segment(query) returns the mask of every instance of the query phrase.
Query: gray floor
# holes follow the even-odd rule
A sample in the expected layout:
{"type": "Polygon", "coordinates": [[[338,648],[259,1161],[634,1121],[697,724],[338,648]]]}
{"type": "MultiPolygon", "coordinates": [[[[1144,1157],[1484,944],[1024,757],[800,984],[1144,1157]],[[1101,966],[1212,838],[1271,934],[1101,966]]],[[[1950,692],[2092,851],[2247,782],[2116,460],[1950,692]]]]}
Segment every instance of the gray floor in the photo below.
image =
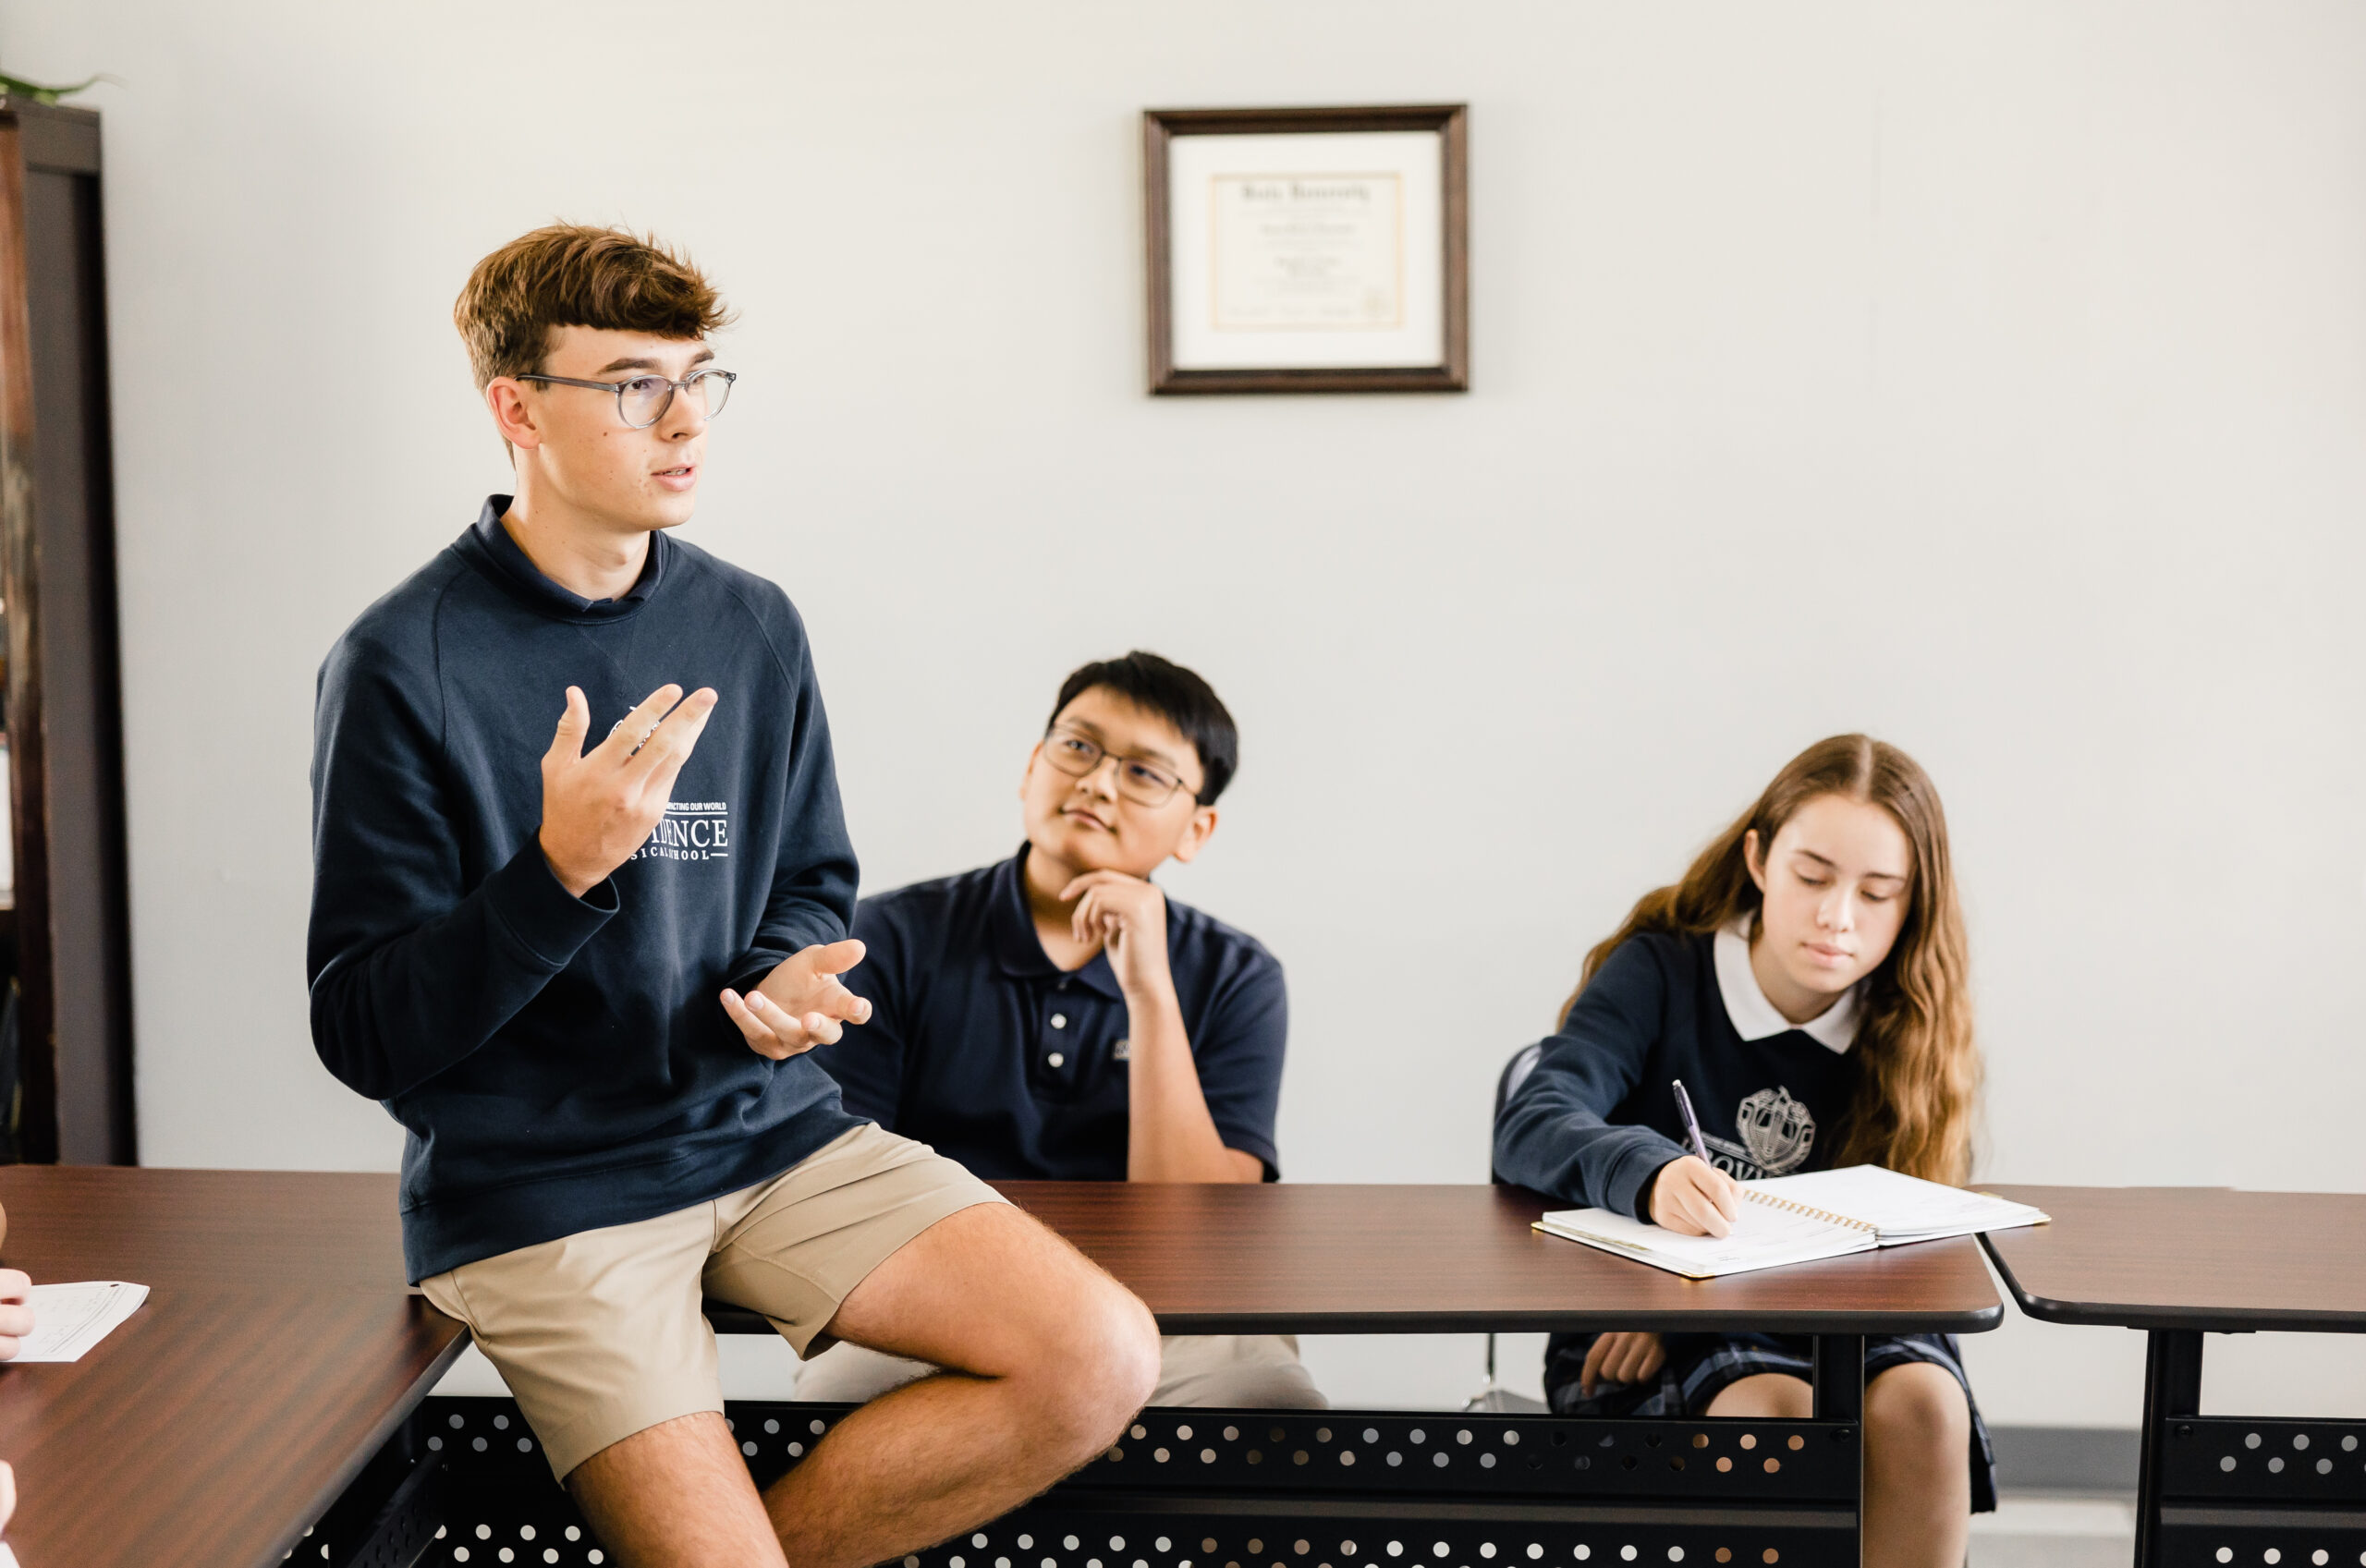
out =
{"type": "Polygon", "coordinates": [[[2089,1496],[2007,1491],[1994,1513],[1973,1516],[1970,1554],[1970,1568],[2128,1568],[2133,1558],[2133,1500],[2123,1494],[2089,1496]]]}

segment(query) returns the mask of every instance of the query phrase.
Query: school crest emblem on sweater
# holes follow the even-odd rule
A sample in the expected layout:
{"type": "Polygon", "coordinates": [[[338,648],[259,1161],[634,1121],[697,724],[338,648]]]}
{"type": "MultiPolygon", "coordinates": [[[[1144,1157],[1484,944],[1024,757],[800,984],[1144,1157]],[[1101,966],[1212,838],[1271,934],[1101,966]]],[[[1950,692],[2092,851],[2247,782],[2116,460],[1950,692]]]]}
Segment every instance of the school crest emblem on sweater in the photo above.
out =
{"type": "Polygon", "coordinates": [[[1738,1110],[1738,1132],[1749,1155],[1768,1175],[1783,1175],[1795,1170],[1811,1156],[1815,1135],[1815,1123],[1808,1110],[1782,1088],[1763,1088],[1744,1098],[1738,1110]]]}

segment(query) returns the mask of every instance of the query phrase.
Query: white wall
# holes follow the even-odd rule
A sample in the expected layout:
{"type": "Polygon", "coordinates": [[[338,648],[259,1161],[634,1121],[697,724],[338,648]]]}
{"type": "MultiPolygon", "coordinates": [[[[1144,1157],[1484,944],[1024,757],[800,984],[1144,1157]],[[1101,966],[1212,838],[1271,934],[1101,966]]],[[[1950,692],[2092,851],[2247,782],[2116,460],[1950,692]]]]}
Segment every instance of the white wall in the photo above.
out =
{"type": "MultiPolygon", "coordinates": [[[[552,215],[645,225],[690,246],[745,312],[728,358],[744,373],[691,538],[785,582],[812,626],[870,888],[987,861],[1016,843],[1015,776],[1059,675],[1081,659],[1142,644],[1205,671],[1243,722],[1246,765],[1211,855],[1171,885],[1268,941],[1290,966],[1296,1019],[1281,1142],[1299,1180],[1483,1180],[1490,1084],[1507,1051],[1543,1031],[1581,951],[1810,738],[1862,726],[1912,749],[1945,790],[1970,901],[1991,1083],[1988,1174],[2004,1179],[2366,1189],[2359,1000],[2366,675],[2356,628],[2366,485],[2366,11],[2336,0],[1902,4],[1317,3],[457,6],[78,0],[0,18],[0,59],[38,79],[115,71],[104,108],[143,1152],[150,1163],[390,1168],[396,1131],[313,1061],[302,986],[311,677],[355,613],[458,531],[505,475],[446,313],[478,255],[552,215]],[[1469,100],[1472,104],[1475,390],[1465,397],[1151,400],[1141,393],[1137,113],[1147,105],[1469,100]]],[[[2133,1423],[2137,1337],[2019,1325],[1974,1350],[1994,1419],[2133,1423]]],[[[2211,1397],[2366,1409],[2366,1349],[2311,1377],[2274,1340],[2221,1355],[2211,1397]]],[[[1455,1398],[1477,1377],[1475,1341],[1317,1353],[1348,1395],[1455,1398]]]]}

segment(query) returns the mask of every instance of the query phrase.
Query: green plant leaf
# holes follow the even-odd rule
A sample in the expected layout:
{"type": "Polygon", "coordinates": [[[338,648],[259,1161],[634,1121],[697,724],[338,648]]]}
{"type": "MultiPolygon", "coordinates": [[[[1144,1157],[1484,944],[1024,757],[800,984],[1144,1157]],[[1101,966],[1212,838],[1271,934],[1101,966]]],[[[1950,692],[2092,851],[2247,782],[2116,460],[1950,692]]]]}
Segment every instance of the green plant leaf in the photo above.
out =
{"type": "Polygon", "coordinates": [[[42,104],[57,104],[64,97],[85,91],[105,78],[102,75],[95,75],[80,83],[69,85],[47,86],[0,73],[0,92],[11,96],[21,96],[42,104]]]}

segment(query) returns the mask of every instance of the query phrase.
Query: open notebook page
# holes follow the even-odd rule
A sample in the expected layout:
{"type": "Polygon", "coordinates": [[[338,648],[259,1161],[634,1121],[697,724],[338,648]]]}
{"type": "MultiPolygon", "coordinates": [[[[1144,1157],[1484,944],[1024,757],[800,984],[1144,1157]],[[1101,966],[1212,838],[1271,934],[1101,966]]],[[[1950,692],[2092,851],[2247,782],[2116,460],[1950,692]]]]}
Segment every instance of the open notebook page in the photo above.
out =
{"type": "Polygon", "coordinates": [[[1871,1249],[1876,1244],[1871,1233],[1761,1205],[1744,1204],[1728,1237],[1688,1236],[1608,1210],[1594,1209],[1547,1212],[1537,1225],[1549,1234],[1698,1279],[1743,1272],[1871,1249]]]}
{"type": "Polygon", "coordinates": [[[1744,1184],[1746,1192],[1761,1193],[1875,1225],[1883,1246],[2045,1222],[2047,1216],[2034,1208],[1983,1194],[1925,1181],[1873,1165],[1860,1165],[1744,1184]]]}

